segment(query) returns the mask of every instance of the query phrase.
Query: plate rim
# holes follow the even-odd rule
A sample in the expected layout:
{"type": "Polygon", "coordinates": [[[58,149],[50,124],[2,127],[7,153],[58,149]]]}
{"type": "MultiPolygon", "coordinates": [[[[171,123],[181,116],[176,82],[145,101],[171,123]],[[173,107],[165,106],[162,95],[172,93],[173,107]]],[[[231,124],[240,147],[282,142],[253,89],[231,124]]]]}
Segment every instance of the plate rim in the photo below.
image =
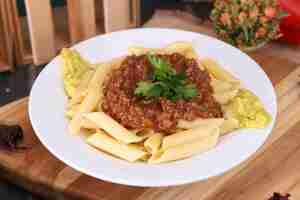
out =
{"type": "Polygon", "coordinates": [[[266,138],[262,142],[255,151],[252,152],[239,162],[233,164],[230,168],[221,170],[213,175],[208,175],[199,179],[198,177],[186,177],[183,179],[176,179],[176,181],[169,182],[167,181],[154,183],[152,182],[147,182],[131,181],[127,179],[119,178],[112,178],[102,173],[100,178],[100,173],[94,173],[86,169],[75,164],[68,159],[62,156],[49,145],[47,143],[37,129],[40,129],[33,122],[34,120],[32,111],[33,107],[32,100],[32,94],[34,90],[36,83],[39,77],[46,71],[48,66],[53,60],[58,59],[58,55],[55,57],[45,66],[36,79],[33,85],[29,95],[28,107],[29,119],[35,133],[40,141],[49,152],[55,156],[59,160],[66,164],[68,166],[86,175],[91,176],[95,178],[114,183],[138,187],[155,187],[176,186],[195,182],[205,180],[212,177],[219,176],[223,174],[228,171],[232,170],[238,166],[242,164],[251,158],[258,150],[262,148],[272,133],[277,117],[278,111],[277,98],[274,86],[273,85],[268,76],[259,64],[252,58],[242,51],[233,46],[215,38],[205,34],[191,31],[187,31],[179,29],[171,28],[133,28],[135,29],[130,29],[119,31],[109,33],[95,36],[87,40],[82,41],[70,47],[75,48],[91,40],[95,40],[98,38],[110,37],[112,34],[117,33],[122,34],[122,32],[139,31],[147,30],[150,31],[153,29],[157,31],[166,31],[187,32],[195,34],[198,34],[211,40],[215,40],[219,42],[223,43],[223,45],[228,46],[237,50],[242,54],[250,59],[257,65],[259,70],[266,76],[267,80],[272,86],[272,95],[274,96],[275,110],[274,118],[270,126],[270,130],[268,130],[268,134],[266,138]]]}

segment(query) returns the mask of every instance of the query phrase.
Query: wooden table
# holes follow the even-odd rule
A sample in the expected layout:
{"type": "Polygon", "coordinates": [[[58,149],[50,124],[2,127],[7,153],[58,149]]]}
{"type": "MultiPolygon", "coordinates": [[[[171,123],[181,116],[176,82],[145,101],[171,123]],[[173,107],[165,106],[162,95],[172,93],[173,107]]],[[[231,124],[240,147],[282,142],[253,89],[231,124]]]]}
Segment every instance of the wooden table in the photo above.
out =
{"type": "MultiPolygon", "coordinates": [[[[98,180],[83,174],[67,166],[50,154],[39,141],[33,131],[28,118],[27,98],[23,99],[0,108],[0,120],[15,121],[23,127],[25,135],[24,144],[30,148],[19,152],[0,151],[0,164],[1,176],[29,190],[42,195],[50,199],[55,199],[116,200],[266,200],[274,191],[291,193],[293,200],[300,200],[300,91],[299,82],[300,66],[300,51],[299,47],[291,47],[281,44],[273,43],[249,55],[261,65],[270,78],[276,89],[278,104],[278,115],[275,127],[272,134],[258,152],[249,159],[221,176],[211,178],[205,181],[176,187],[142,188],[119,185],[98,180]]],[[[174,27],[212,34],[208,24],[198,24],[197,20],[190,17],[167,12],[158,12],[146,26],[153,26],[174,27]]]]}

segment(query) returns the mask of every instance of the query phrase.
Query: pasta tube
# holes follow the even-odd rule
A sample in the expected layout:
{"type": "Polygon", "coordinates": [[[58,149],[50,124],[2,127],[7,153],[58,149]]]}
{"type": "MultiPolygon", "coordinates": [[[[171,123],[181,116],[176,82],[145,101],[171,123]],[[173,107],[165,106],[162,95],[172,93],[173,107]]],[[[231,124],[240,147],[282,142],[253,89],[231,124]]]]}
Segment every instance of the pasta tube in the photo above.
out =
{"type": "Polygon", "coordinates": [[[200,118],[192,121],[183,120],[179,120],[178,123],[177,127],[179,128],[186,129],[193,129],[199,126],[214,126],[219,127],[224,121],[224,119],[222,118],[214,118],[204,119],[200,118]]]}
{"type": "Polygon", "coordinates": [[[80,123],[82,124],[80,124],[82,128],[89,129],[98,129],[98,126],[93,122],[83,117],[82,118],[80,123]]]}
{"type": "Polygon", "coordinates": [[[189,42],[176,42],[169,45],[168,45],[164,48],[148,48],[137,46],[132,46],[128,48],[128,51],[130,55],[142,55],[148,53],[163,54],[167,54],[178,53],[182,54],[188,58],[192,58],[197,59],[197,54],[194,50],[191,43],[189,42]]]}
{"type": "Polygon", "coordinates": [[[212,79],[211,84],[214,90],[214,96],[218,103],[219,102],[221,104],[226,104],[238,94],[240,88],[240,84],[226,81],[224,81],[216,79],[212,79]]]}
{"type": "Polygon", "coordinates": [[[69,131],[73,134],[78,134],[80,130],[80,124],[81,126],[80,119],[80,115],[83,113],[90,112],[96,109],[100,99],[102,96],[102,84],[111,66],[107,65],[102,65],[104,66],[99,66],[99,67],[93,76],[89,84],[88,88],[88,92],[82,103],[80,104],[78,112],[74,118],[71,121],[69,125],[69,131]]]}
{"type": "Polygon", "coordinates": [[[220,133],[221,135],[225,135],[225,134],[230,132],[234,130],[239,128],[239,121],[236,119],[232,118],[228,118],[228,120],[227,118],[221,126],[220,129],[220,133]]]}
{"type": "Polygon", "coordinates": [[[221,93],[222,92],[213,94],[214,97],[216,101],[222,105],[226,104],[238,94],[239,90],[237,89],[235,90],[231,90],[221,93]]]}
{"type": "Polygon", "coordinates": [[[67,109],[69,110],[66,110],[65,115],[67,118],[72,119],[76,114],[79,110],[79,108],[80,104],[75,104],[71,106],[67,109]]]}
{"type": "Polygon", "coordinates": [[[125,128],[112,118],[108,115],[103,112],[94,112],[92,113],[88,113],[84,114],[84,117],[90,121],[96,124],[98,128],[102,129],[105,131],[114,138],[122,142],[126,143],[126,144],[139,142],[143,140],[144,138],[136,135],[125,128]]]}
{"type": "Polygon", "coordinates": [[[69,128],[70,133],[75,134],[79,133],[81,126],[82,115],[80,114],[76,114],[72,119],[69,124],[68,126],[68,130],[69,128]]]}
{"type": "Polygon", "coordinates": [[[165,54],[167,52],[163,49],[159,48],[148,48],[137,46],[132,46],[128,48],[128,51],[130,55],[137,55],[137,56],[149,53],[161,54],[165,54]]]}
{"type": "Polygon", "coordinates": [[[193,142],[204,138],[210,136],[213,131],[216,127],[217,128],[222,124],[219,124],[219,126],[216,126],[216,124],[209,124],[202,126],[198,126],[192,129],[191,129],[177,133],[164,137],[162,144],[162,149],[165,150],[171,147],[178,146],[176,145],[181,145],[193,142]]]}
{"type": "Polygon", "coordinates": [[[132,162],[136,161],[146,156],[148,154],[147,153],[134,145],[130,145],[124,144],[114,139],[103,132],[102,131],[98,131],[98,132],[92,135],[87,138],[87,143],[92,146],[118,157],[126,160],[132,162]]]}
{"type": "Polygon", "coordinates": [[[211,134],[206,137],[199,140],[195,140],[192,142],[183,144],[169,148],[164,151],[157,154],[157,155],[153,156],[149,159],[149,163],[159,163],[172,161],[186,158],[192,156],[196,154],[202,153],[211,149],[217,144],[219,136],[219,128],[214,128],[211,132],[211,134]]]}
{"type": "Polygon", "coordinates": [[[183,54],[185,57],[190,58],[197,59],[197,54],[194,50],[192,43],[188,42],[187,42],[177,41],[179,42],[175,42],[169,45],[164,48],[165,50],[168,54],[177,53],[183,54]]]}
{"type": "Polygon", "coordinates": [[[226,81],[224,81],[216,79],[213,78],[210,83],[215,93],[219,93],[221,92],[233,90],[241,88],[239,87],[241,86],[237,83],[234,83],[226,81]]]}
{"type": "Polygon", "coordinates": [[[158,152],[156,151],[158,151],[160,147],[162,142],[162,138],[163,138],[161,134],[159,133],[157,133],[151,136],[144,142],[144,146],[149,153],[154,154],[158,152]]]}
{"type": "Polygon", "coordinates": [[[209,73],[213,75],[213,77],[219,80],[238,83],[241,82],[237,79],[227,71],[221,67],[220,66],[217,62],[209,58],[205,58],[200,60],[201,64],[207,69],[209,73]]]}

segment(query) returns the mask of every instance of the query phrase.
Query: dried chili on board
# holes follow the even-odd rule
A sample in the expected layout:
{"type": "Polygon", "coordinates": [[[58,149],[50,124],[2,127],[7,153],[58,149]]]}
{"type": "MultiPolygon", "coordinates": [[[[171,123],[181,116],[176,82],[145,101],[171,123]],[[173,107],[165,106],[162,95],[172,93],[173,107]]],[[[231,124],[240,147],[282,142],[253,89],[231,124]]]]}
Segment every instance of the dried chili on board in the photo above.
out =
{"type": "Polygon", "coordinates": [[[283,195],[279,193],[277,193],[275,192],[272,197],[267,200],[289,200],[290,194],[287,194],[283,195]]]}
{"type": "Polygon", "coordinates": [[[24,147],[20,147],[19,145],[22,141],[24,137],[22,128],[18,125],[2,125],[4,124],[0,125],[0,147],[1,149],[12,150],[24,149],[24,147]]]}

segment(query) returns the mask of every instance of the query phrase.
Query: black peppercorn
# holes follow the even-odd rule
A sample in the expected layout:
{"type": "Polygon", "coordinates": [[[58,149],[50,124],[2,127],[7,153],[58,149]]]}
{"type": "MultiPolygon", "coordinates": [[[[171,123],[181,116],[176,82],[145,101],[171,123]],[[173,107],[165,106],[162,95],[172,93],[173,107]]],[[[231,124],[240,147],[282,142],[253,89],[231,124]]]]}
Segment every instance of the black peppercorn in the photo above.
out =
{"type": "Polygon", "coordinates": [[[279,193],[277,193],[275,192],[271,198],[268,199],[271,200],[289,200],[290,194],[283,195],[279,193]]]}
{"type": "Polygon", "coordinates": [[[23,139],[23,132],[22,128],[18,125],[0,125],[0,148],[10,150],[16,150],[22,148],[24,148],[18,146],[23,139]]]}

